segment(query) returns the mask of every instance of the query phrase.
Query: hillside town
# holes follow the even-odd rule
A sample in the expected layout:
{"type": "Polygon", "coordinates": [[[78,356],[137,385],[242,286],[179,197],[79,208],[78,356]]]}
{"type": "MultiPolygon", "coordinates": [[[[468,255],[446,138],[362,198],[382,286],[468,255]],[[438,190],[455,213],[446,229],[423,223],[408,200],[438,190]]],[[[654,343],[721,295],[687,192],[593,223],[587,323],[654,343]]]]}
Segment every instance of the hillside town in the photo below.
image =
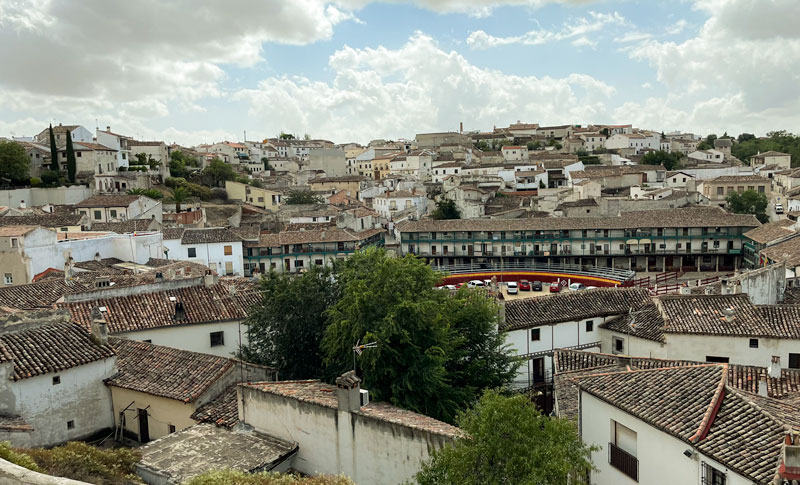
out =
{"type": "MultiPolygon", "coordinates": [[[[51,447],[75,440],[138,449],[137,479],[151,484],[181,483],[215,469],[344,475],[356,483],[403,483],[415,477],[436,452],[468,437],[447,410],[409,401],[382,389],[411,369],[379,375],[368,355],[403,343],[370,329],[338,349],[341,365],[300,371],[263,352],[279,352],[276,339],[264,350],[258,315],[287,316],[293,352],[320,352],[301,329],[302,311],[341,314],[341,322],[379,319],[373,307],[411,291],[410,300],[446,302],[481,294],[498,347],[508,352],[508,376],[497,381],[511,395],[524,396],[543,413],[575,425],[594,471],[573,477],[577,483],[680,483],[796,483],[800,476],[800,173],[790,153],[760,151],[741,157],[760,138],[657,132],[629,125],[542,125],[522,121],[488,131],[424,133],[362,145],[291,136],[185,146],[59,122],[32,136],[2,139],[4,164],[24,164],[0,189],[1,354],[4,373],[0,405],[0,439],[17,448],[51,447]],[[430,275],[390,291],[368,285],[392,260],[430,275]],[[280,296],[274,292],[313,278],[323,287],[343,286],[333,303],[313,295],[280,296]],[[360,279],[367,299],[346,308],[356,285],[360,279]]],[[[328,328],[321,345],[331,348],[328,328]]],[[[399,272],[394,286],[411,275],[399,272]]]]}

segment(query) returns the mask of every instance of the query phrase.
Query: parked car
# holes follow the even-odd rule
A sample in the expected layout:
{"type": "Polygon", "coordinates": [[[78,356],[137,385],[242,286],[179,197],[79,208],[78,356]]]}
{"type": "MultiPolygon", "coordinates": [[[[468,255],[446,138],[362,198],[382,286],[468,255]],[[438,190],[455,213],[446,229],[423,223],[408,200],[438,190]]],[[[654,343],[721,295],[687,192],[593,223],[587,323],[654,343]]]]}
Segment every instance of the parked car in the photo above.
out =
{"type": "Polygon", "coordinates": [[[589,290],[593,289],[597,289],[599,287],[593,286],[587,286],[586,289],[589,290]]]}
{"type": "Polygon", "coordinates": [[[518,294],[519,290],[518,284],[515,282],[508,282],[507,285],[507,293],[510,294],[518,294]]]}
{"type": "Polygon", "coordinates": [[[561,288],[561,286],[558,282],[554,282],[550,284],[549,288],[549,292],[552,293],[556,293],[560,292],[561,288]]]}
{"type": "Polygon", "coordinates": [[[542,283],[541,281],[534,281],[532,284],[532,289],[535,291],[542,291],[543,288],[542,283]]]}
{"type": "Polygon", "coordinates": [[[485,286],[483,281],[479,280],[471,280],[467,283],[467,287],[470,288],[483,287],[485,286]]]}
{"type": "Polygon", "coordinates": [[[529,281],[527,280],[521,280],[519,283],[519,290],[524,291],[530,291],[531,289],[531,285],[529,281]]]}
{"type": "Polygon", "coordinates": [[[569,285],[569,290],[572,291],[577,291],[586,289],[585,285],[581,283],[573,283],[569,285]]]}
{"type": "Polygon", "coordinates": [[[484,286],[489,287],[493,286],[492,285],[492,281],[487,279],[488,280],[483,280],[484,286]]]}
{"type": "Polygon", "coordinates": [[[775,206],[775,213],[778,214],[783,214],[784,212],[784,210],[782,204],[778,203],[776,203],[775,206]]]}
{"type": "Polygon", "coordinates": [[[443,287],[449,290],[455,290],[457,289],[455,285],[452,285],[448,284],[443,287]]]}

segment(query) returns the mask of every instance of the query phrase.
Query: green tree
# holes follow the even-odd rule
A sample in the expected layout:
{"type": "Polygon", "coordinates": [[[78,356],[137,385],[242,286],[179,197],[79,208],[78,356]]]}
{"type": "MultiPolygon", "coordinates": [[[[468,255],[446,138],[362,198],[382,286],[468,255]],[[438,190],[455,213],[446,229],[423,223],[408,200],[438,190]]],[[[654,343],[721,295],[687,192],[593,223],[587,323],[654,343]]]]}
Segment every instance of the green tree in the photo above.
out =
{"type": "Polygon", "coordinates": [[[170,152],[170,159],[168,167],[170,172],[170,177],[185,177],[188,175],[187,168],[187,160],[182,151],[178,150],[170,152]]]}
{"type": "Polygon", "coordinates": [[[362,354],[357,360],[364,384],[378,399],[452,423],[459,410],[465,409],[476,400],[489,381],[493,387],[507,385],[511,380],[518,364],[497,333],[498,306],[480,290],[463,289],[454,296],[434,288],[441,278],[424,260],[410,255],[402,258],[391,257],[382,249],[370,248],[336,264],[335,279],[342,286],[341,297],[328,311],[329,323],[321,345],[325,355],[326,376],[329,380],[353,367],[352,347],[357,342],[377,342],[377,347],[362,354]]]}
{"type": "Polygon", "coordinates": [[[227,180],[233,180],[236,178],[236,174],[232,166],[224,162],[218,158],[214,158],[203,171],[203,175],[209,178],[215,187],[219,186],[227,180]]]}
{"type": "Polygon", "coordinates": [[[281,132],[279,136],[280,139],[283,140],[291,140],[295,139],[295,136],[294,135],[282,132],[281,132]]]}
{"type": "Polygon", "coordinates": [[[662,150],[648,152],[642,158],[641,163],[648,165],[663,165],[668,170],[674,170],[680,168],[681,155],[677,152],[670,153],[662,150]]]}
{"type": "Polygon", "coordinates": [[[0,140],[0,179],[7,179],[13,184],[25,183],[29,181],[29,168],[30,162],[23,146],[18,143],[11,141],[0,140]]]}
{"type": "Polygon", "coordinates": [[[312,204],[319,204],[324,202],[322,197],[308,190],[290,190],[287,196],[284,200],[285,203],[289,205],[312,204]]]}
{"type": "Polygon", "coordinates": [[[754,134],[745,133],[741,133],[737,138],[737,141],[740,143],[755,139],[756,138],[754,134]]]}
{"type": "Polygon", "coordinates": [[[66,133],[66,146],[67,168],[67,173],[68,179],[70,183],[74,183],[76,178],[77,169],[77,165],[76,158],[71,138],[71,134],[69,130],[66,133]]]}
{"type": "Polygon", "coordinates": [[[267,157],[263,157],[262,156],[261,161],[264,165],[264,169],[267,170],[272,170],[272,168],[267,157]]]}
{"type": "Polygon", "coordinates": [[[436,208],[431,215],[432,218],[437,220],[450,219],[460,219],[461,217],[460,213],[454,201],[447,199],[443,199],[436,202],[436,208]]]}
{"type": "Polygon", "coordinates": [[[54,132],[51,124],[49,127],[50,149],[51,155],[50,171],[51,170],[55,172],[60,172],[60,167],[58,161],[58,151],[56,143],[55,138],[54,132]]]}
{"type": "Polygon", "coordinates": [[[579,483],[593,467],[590,454],[598,448],[582,443],[576,427],[573,423],[563,419],[545,417],[525,395],[506,397],[494,391],[487,391],[472,409],[460,415],[458,422],[466,436],[434,452],[415,478],[419,485],[469,485],[500,484],[541,485],[561,485],[569,483],[579,483]]]}
{"type": "Polygon", "coordinates": [[[756,216],[760,222],[764,223],[770,220],[766,213],[768,202],[766,195],[762,193],[759,193],[754,190],[746,190],[741,193],[735,192],[729,193],[726,199],[729,208],[732,212],[740,214],[752,214],[756,216]]]}
{"type": "Polygon", "coordinates": [[[182,187],[178,187],[171,190],[171,194],[169,200],[176,205],[176,212],[181,213],[181,204],[187,200],[190,196],[189,189],[182,187]]]}
{"type": "Polygon", "coordinates": [[[129,195],[141,195],[146,196],[152,199],[161,199],[165,196],[159,190],[155,189],[132,188],[127,190],[126,193],[129,195]]]}
{"type": "Polygon", "coordinates": [[[135,154],[136,162],[131,162],[132,165],[148,165],[148,158],[146,153],[143,152],[135,154]]]}
{"type": "Polygon", "coordinates": [[[245,323],[248,328],[248,344],[242,348],[242,357],[248,361],[275,367],[281,379],[302,379],[319,378],[323,372],[323,354],[320,346],[327,323],[326,310],[336,302],[338,295],[337,286],[331,276],[330,267],[312,266],[307,272],[297,277],[283,273],[270,272],[261,279],[260,286],[262,297],[260,304],[252,308],[245,323]]]}

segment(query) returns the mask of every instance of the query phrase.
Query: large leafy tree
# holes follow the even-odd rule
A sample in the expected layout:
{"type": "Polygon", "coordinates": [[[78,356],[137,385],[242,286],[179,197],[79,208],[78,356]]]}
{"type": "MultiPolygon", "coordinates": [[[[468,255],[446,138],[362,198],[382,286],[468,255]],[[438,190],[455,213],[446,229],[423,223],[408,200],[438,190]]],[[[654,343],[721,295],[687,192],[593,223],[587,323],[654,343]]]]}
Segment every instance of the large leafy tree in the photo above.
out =
{"type": "Polygon", "coordinates": [[[663,165],[668,170],[674,170],[680,168],[681,153],[675,152],[671,153],[661,150],[649,152],[642,157],[641,163],[648,165],[663,165]]]}
{"type": "Polygon", "coordinates": [[[246,321],[248,328],[248,344],[242,348],[242,357],[246,360],[275,367],[281,379],[302,379],[319,378],[323,372],[323,354],[320,346],[327,323],[326,310],[337,300],[337,286],[328,267],[313,266],[309,271],[298,277],[270,272],[261,279],[260,285],[263,295],[261,303],[252,309],[246,321]]]}
{"type": "Polygon", "coordinates": [[[431,215],[432,218],[437,220],[448,219],[461,219],[460,213],[454,201],[448,199],[444,199],[436,202],[436,208],[431,215]]]}
{"type": "Polygon", "coordinates": [[[325,201],[318,195],[308,190],[290,190],[287,195],[284,201],[288,205],[311,204],[319,204],[325,201]]]}
{"type": "Polygon", "coordinates": [[[71,134],[69,130],[66,133],[66,145],[67,167],[68,180],[72,183],[74,183],[76,178],[77,166],[76,158],[71,138],[71,134]]]}
{"type": "Polygon", "coordinates": [[[759,193],[754,190],[746,190],[741,193],[735,192],[731,192],[726,198],[728,207],[732,212],[742,214],[752,214],[756,216],[761,223],[767,222],[769,219],[766,214],[766,210],[768,203],[766,195],[762,193],[759,193]]]}
{"type": "Polygon", "coordinates": [[[792,166],[797,166],[800,161],[800,137],[785,131],[775,131],[766,134],[768,136],[756,138],[753,134],[743,133],[738,136],[738,143],[734,143],[732,147],[732,155],[748,164],[749,158],[760,152],[775,151],[791,154],[792,166]]]}
{"type": "Polygon", "coordinates": [[[525,395],[506,397],[494,391],[486,391],[473,408],[459,416],[458,422],[465,436],[433,453],[415,479],[419,485],[477,485],[488,484],[557,485],[572,483],[582,483],[581,479],[592,469],[591,454],[597,448],[584,445],[574,424],[565,419],[545,417],[525,395]]]}
{"type": "Polygon", "coordinates": [[[219,186],[227,180],[233,180],[236,178],[236,174],[232,166],[224,162],[218,158],[214,158],[203,171],[203,175],[209,178],[215,187],[219,186]]]}
{"type": "Polygon", "coordinates": [[[454,296],[434,288],[440,277],[423,260],[412,256],[393,258],[381,249],[371,248],[337,264],[335,277],[342,286],[341,298],[328,310],[329,322],[322,344],[325,355],[326,375],[329,379],[353,367],[352,347],[357,342],[377,342],[377,347],[364,352],[358,359],[357,364],[365,386],[380,400],[386,400],[398,406],[451,422],[459,410],[467,408],[486,386],[501,386],[510,382],[517,365],[496,329],[498,313],[496,303],[479,290],[463,290],[454,296]]]}
{"type": "Polygon", "coordinates": [[[51,157],[50,169],[55,172],[59,172],[60,169],[58,161],[58,151],[55,138],[54,132],[51,124],[49,128],[50,147],[51,157]]]}
{"type": "Polygon", "coordinates": [[[8,179],[13,183],[28,182],[29,172],[29,159],[26,155],[25,149],[18,143],[10,141],[0,140],[0,178],[4,179],[8,179]]]}

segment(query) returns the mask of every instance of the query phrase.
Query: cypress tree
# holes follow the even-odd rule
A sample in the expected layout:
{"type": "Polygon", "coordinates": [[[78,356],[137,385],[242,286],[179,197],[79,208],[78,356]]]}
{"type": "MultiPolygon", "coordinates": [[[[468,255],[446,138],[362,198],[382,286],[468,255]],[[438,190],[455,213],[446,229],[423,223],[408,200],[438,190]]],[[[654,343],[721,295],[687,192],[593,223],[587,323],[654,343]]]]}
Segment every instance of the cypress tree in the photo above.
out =
{"type": "Polygon", "coordinates": [[[58,155],[58,151],[56,145],[55,138],[52,126],[50,123],[49,130],[50,144],[51,158],[51,162],[50,167],[52,171],[59,172],[58,155]]]}
{"type": "Polygon", "coordinates": [[[71,134],[68,130],[66,134],[67,139],[66,142],[67,170],[68,174],[68,178],[71,183],[75,183],[76,171],[76,159],[71,138],[71,134]]]}

